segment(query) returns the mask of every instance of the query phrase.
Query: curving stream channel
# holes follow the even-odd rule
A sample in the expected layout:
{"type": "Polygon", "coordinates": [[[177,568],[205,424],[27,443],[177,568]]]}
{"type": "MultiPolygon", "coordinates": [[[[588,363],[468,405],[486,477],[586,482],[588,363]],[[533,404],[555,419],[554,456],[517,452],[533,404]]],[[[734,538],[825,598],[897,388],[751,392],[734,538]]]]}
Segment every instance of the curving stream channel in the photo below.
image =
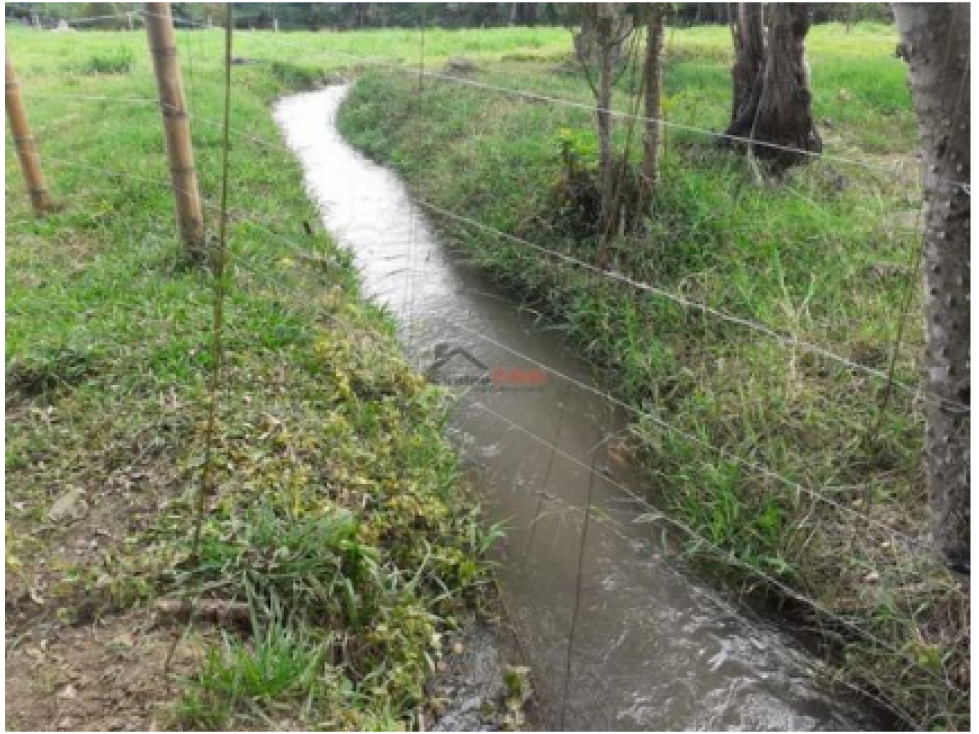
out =
{"type": "Polygon", "coordinates": [[[821,686],[813,675],[815,664],[785,634],[703,584],[677,564],[662,525],[645,516],[643,507],[622,490],[622,485],[641,491],[642,483],[616,455],[616,440],[626,425],[603,398],[582,386],[595,385],[590,371],[557,335],[541,330],[533,319],[440,245],[397,176],[354,151],[337,132],[334,119],[348,87],[338,86],[285,98],[276,105],[275,116],[288,144],[302,162],[308,191],[320,207],[325,224],[339,242],[354,252],[368,294],[388,307],[398,318],[408,352],[442,382],[457,385],[462,397],[453,420],[453,433],[474,473],[492,520],[505,521],[510,530],[501,553],[500,579],[512,625],[534,681],[540,728],[655,730],[838,730],[875,728],[875,718],[857,701],[821,686]],[[569,663],[569,633],[574,625],[574,640],[569,663]],[[584,545],[581,536],[591,498],[584,545]],[[553,374],[554,369],[580,385],[553,374]]]}

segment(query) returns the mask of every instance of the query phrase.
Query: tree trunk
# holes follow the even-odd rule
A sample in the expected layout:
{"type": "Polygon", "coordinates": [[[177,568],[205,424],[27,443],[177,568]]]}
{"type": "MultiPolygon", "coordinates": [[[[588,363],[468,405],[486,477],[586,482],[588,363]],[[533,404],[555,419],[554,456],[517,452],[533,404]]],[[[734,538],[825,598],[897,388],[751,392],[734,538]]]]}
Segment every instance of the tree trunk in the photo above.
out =
{"type": "Polygon", "coordinates": [[[536,3],[515,3],[515,16],[517,25],[526,26],[532,26],[536,24],[537,8],[536,3]]]}
{"type": "Polygon", "coordinates": [[[589,78],[596,100],[596,111],[599,157],[598,185],[600,204],[598,231],[602,233],[608,232],[611,215],[614,180],[614,159],[612,147],[612,123],[611,108],[615,58],[621,39],[621,29],[619,21],[622,5],[618,3],[583,3],[581,31],[575,40],[576,51],[587,75],[589,62],[586,55],[589,45],[593,45],[593,52],[597,60],[598,76],[596,82],[589,78]]]}
{"type": "Polygon", "coordinates": [[[596,49],[596,35],[597,3],[582,3],[580,25],[578,32],[573,35],[573,44],[575,53],[580,62],[584,65],[593,63],[597,56],[596,49]]]}
{"type": "MultiPolygon", "coordinates": [[[[735,73],[735,104],[740,106],[726,134],[772,144],[751,146],[757,156],[773,160],[783,168],[803,162],[810,157],[794,150],[820,153],[822,145],[813,120],[808,66],[805,56],[805,40],[809,27],[809,7],[802,3],[772,3],[766,6],[767,38],[764,47],[764,64],[747,96],[736,88],[743,74],[746,80],[751,69],[747,66],[735,73]],[[773,146],[794,149],[785,150],[773,146]]],[[[739,14],[746,12],[742,2],[739,14]]]]}
{"type": "Polygon", "coordinates": [[[748,109],[752,96],[752,92],[757,86],[760,90],[760,76],[764,65],[765,53],[762,8],[761,3],[738,3],[732,13],[734,20],[731,30],[736,57],[732,72],[732,104],[731,125],[747,114],[753,117],[753,111],[749,113],[748,109]]]}
{"type": "Polygon", "coordinates": [[[616,64],[625,40],[632,31],[632,19],[624,14],[624,3],[582,3],[581,8],[581,31],[575,38],[575,50],[595,96],[599,157],[597,189],[599,198],[599,213],[597,227],[600,237],[597,258],[599,263],[603,263],[607,253],[607,244],[613,230],[615,210],[615,186],[616,170],[613,147],[613,116],[611,112],[613,87],[615,79],[616,64]],[[597,80],[592,78],[589,61],[586,55],[589,45],[593,45],[594,56],[597,62],[597,80]]]}
{"type": "Polygon", "coordinates": [[[970,31],[969,6],[946,3],[894,3],[893,7],[901,36],[909,55],[911,89],[920,131],[920,142],[924,168],[925,210],[924,277],[926,332],[926,385],[928,392],[923,462],[931,504],[933,532],[938,552],[950,567],[968,573],[970,537],[970,479],[969,475],[970,421],[967,407],[970,402],[970,290],[969,261],[971,209],[969,192],[954,183],[970,181],[970,31]]]}
{"type": "Polygon", "coordinates": [[[599,153],[600,187],[602,206],[600,231],[606,231],[611,210],[612,189],[614,178],[614,159],[612,149],[612,119],[610,113],[612,98],[614,39],[615,29],[614,16],[604,4],[597,4],[596,39],[599,62],[596,107],[599,153]]]}
{"type": "Polygon", "coordinates": [[[612,15],[615,35],[613,46],[612,63],[614,71],[619,72],[626,60],[625,43],[632,28],[632,15],[625,13],[625,3],[581,3],[580,26],[573,36],[573,46],[576,56],[582,64],[598,66],[600,62],[597,25],[600,15],[612,15]]]}
{"type": "Polygon", "coordinates": [[[665,9],[660,4],[652,4],[647,11],[647,33],[644,75],[645,115],[645,133],[643,143],[643,200],[647,201],[657,185],[659,174],[659,162],[662,139],[660,118],[662,114],[661,101],[663,68],[664,30],[665,9]]]}

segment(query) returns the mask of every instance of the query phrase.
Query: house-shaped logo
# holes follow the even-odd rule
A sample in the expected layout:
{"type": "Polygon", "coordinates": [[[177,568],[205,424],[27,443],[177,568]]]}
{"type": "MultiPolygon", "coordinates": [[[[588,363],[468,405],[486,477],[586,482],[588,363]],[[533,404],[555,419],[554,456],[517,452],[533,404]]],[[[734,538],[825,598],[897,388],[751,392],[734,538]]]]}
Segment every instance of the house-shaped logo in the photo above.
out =
{"type": "Polygon", "coordinates": [[[443,343],[438,343],[433,350],[434,361],[426,371],[426,377],[433,383],[450,386],[458,386],[503,392],[524,391],[534,391],[542,389],[547,375],[542,367],[520,368],[501,366],[491,369],[463,347],[458,347],[443,343]]]}
{"type": "Polygon", "coordinates": [[[490,370],[485,364],[463,347],[455,347],[441,342],[434,347],[433,352],[435,359],[426,371],[426,377],[431,381],[437,384],[456,386],[487,386],[491,384],[490,370]]]}

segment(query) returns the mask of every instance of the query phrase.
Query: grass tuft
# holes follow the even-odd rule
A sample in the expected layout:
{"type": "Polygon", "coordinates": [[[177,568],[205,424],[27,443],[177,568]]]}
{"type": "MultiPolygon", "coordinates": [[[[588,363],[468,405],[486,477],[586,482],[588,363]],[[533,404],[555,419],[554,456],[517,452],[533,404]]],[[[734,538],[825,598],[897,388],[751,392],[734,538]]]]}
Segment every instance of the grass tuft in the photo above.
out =
{"type": "Polygon", "coordinates": [[[132,68],[134,57],[132,50],[124,45],[90,57],[82,69],[82,73],[89,74],[128,74],[132,68]]]}

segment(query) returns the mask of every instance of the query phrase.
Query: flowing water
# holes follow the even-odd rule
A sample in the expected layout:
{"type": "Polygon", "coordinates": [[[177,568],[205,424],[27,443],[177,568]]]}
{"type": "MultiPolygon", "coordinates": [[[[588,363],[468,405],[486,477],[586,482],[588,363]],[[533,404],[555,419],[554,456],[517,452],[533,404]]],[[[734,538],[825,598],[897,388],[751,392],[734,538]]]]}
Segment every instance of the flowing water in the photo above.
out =
{"type": "Polygon", "coordinates": [[[304,169],[307,189],[321,208],[324,223],[339,242],[354,252],[367,292],[397,315],[408,352],[437,379],[457,386],[462,396],[451,425],[466,460],[473,467],[492,520],[505,521],[510,529],[501,554],[500,580],[511,621],[534,680],[542,728],[687,730],[692,729],[815,730],[871,729],[875,721],[852,700],[820,686],[811,674],[815,664],[784,634],[698,581],[678,564],[663,527],[622,486],[642,492],[642,484],[615,450],[626,423],[603,398],[548,371],[553,369],[586,385],[595,385],[590,369],[564,343],[442,247],[397,176],[356,152],[337,132],[334,118],[348,88],[338,86],[285,98],[276,106],[276,120],[304,169]],[[569,635],[575,625],[569,666],[569,635]],[[592,508],[582,540],[587,506],[592,508]]]}

